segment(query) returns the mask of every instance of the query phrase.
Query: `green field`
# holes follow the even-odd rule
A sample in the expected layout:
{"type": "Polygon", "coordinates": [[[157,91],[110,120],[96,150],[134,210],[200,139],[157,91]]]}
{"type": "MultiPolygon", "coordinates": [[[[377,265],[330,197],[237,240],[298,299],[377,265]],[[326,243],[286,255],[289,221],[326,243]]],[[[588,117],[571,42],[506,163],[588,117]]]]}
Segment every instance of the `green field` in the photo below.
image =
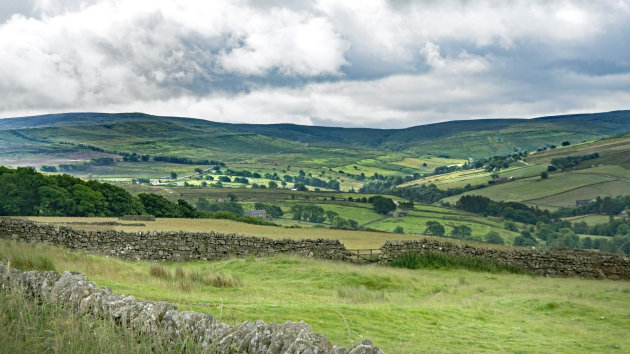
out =
{"type": "MultiPolygon", "coordinates": [[[[514,181],[464,193],[463,195],[481,195],[495,200],[516,201],[520,202],[525,201],[544,207],[551,206],[556,206],[574,205],[576,199],[591,199],[587,194],[585,198],[580,198],[581,192],[574,193],[577,189],[588,187],[601,192],[608,191],[606,195],[610,195],[615,196],[630,193],[630,183],[623,181],[619,181],[617,177],[598,174],[580,173],[570,172],[568,173],[558,173],[550,174],[548,179],[542,179],[539,177],[534,177],[519,179],[514,181]],[[559,205],[555,205],[552,203],[544,203],[541,198],[553,198],[560,201],[559,205]],[[609,183],[614,181],[619,183],[609,183]]],[[[452,197],[445,198],[444,201],[454,203],[462,196],[460,195],[452,197]]]]}
{"type": "Polygon", "coordinates": [[[347,345],[369,337],[387,353],[510,351],[539,352],[602,352],[630,350],[630,340],[626,334],[630,325],[630,286],[629,282],[570,279],[556,279],[504,273],[487,273],[462,270],[408,270],[376,266],[360,266],[286,256],[257,259],[237,259],[215,262],[161,263],[168,276],[159,278],[151,275],[150,269],[154,262],[131,262],[73,252],[49,246],[18,243],[1,240],[0,251],[3,259],[23,259],[27,257],[47,257],[57,271],[68,270],[84,272],[92,280],[117,292],[148,300],[162,300],[177,303],[181,309],[208,312],[231,325],[259,319],[278,322],[304,320],[317,332],[326,335],[334,344],[347,345]],[[191,280],[185,275],[194,273],[219,274],[232,281],[233,286],[220,288],[191,280]]]}

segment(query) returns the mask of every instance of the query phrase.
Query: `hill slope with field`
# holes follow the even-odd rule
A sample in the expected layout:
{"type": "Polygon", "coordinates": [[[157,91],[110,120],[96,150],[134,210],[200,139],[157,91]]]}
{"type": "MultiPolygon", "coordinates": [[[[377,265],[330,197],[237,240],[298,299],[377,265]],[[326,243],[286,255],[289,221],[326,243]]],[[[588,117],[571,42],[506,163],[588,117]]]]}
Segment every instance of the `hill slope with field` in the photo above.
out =
{"type": "Polygon", "coordinates": [[[243,158],[251,158],[248,154],[285,154],[307,156],[305,164],[317,165],[318,157],[339,165],[339,160],[348,160],[350,164],[365,159],[390,155],[389,161],[404,160],[395,154],[400,152],[406,157],[431,154],[457,158],[480,157],[507,154],[516,151],[531,151],[544,146],[557,145],[566,140],[577,142],[591,140],[630,131],[630,110],[604,113],[549,117],[530,119],[485,119],[447,122],[400,129],[368,129],[303,126],[288,124],[273,124],[269,125],[220,123],[197,119],[152,116],[138,113],[108,114],[96,113],[70,113],[0,120],[0,158],[5,159],[18,154],[34,155],[51,153],[51,150],[82,151],[80,144],[111,150],[151,154],[167,151],[173,155],[185,155],[189,157],[202,157],[215,156],[233,162],[243,158]],[[345,149],[340,151],[339,146],[350,146],[360,154],[353,154],[345,149]]]}

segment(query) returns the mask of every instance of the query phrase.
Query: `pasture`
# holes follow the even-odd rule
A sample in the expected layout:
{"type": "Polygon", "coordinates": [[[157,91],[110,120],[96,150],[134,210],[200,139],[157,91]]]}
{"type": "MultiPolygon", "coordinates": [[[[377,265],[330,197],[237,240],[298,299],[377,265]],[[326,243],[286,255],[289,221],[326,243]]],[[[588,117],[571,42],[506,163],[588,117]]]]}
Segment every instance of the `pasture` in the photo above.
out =
{"type": "Polygon", "coordinates": [[[488,273],[457,269],[431,269],[411,270],[377,266],[362,266],[285,256],[257,259],[253,258],[208,262],[173,263],[131,262],[80,253],[41,244],[28,244],[0,240],[0,258],[23,268],[29,265],[28,259],[43,259],[56,271],[70,270],[86,273],[89,280],[139,299],[174,302],[183,310],[206,312],[231,325],[259,319],[279,322],[304,320],[316,331],[327,336],[333,343],[347,345],[369,337],[387,353],[434,352],[522,351],[529,352],[626,352],[630,350],[630,338],[626,335],[630,325],[630,286],[629,282],[574,279],[557,279],[507,273],[488,273]]]}
{"type": "MultiPolygon", "coordinates": [[[[541,179],[540,176],[521,179],[464,193],[462,195],[481,195],[496,200],[527,202],[545,207],[554,207],[574,204],[576,199],[589,199],[588,195],[584,198],[574,198],[583,192],[572,193],[583,187],[594,188],[600,192],[609,191],[608,194],[613,196],[630,193],[630,183],[620,180],[614,176],[590,173],[583,171],[579,173],[573,171],[561,173],[551,173],[547,179],[541,179]],[[545,203],[541,199],[551,197],[555,198],[553,203],[545,203]],[[558,199],[562,205],[553,205],[558,204],[558,199]]],[[[442,199],[445,202],[454,203],[462,196],[459,195],[442,199]]]]}

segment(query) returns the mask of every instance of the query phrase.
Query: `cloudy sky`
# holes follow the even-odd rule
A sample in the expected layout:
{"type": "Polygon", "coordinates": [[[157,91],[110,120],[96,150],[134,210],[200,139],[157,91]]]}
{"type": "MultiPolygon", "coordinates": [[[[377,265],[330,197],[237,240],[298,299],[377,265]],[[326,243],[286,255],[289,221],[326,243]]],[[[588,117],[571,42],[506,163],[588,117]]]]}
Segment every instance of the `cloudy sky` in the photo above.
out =
{"type": "Polygon", "coordinates": [[[630,108],[630,0],[555,0],[353,1],[323,0],[319,1],[125,0],[1,0],[0,5],[0,117],[74,111],[135,112],[204,118],[217,121],[269,123],[278,122],[342,126],[403,127],[446,120],[491,117],[526,117],[581,112],[596,112],[630,108]]]}

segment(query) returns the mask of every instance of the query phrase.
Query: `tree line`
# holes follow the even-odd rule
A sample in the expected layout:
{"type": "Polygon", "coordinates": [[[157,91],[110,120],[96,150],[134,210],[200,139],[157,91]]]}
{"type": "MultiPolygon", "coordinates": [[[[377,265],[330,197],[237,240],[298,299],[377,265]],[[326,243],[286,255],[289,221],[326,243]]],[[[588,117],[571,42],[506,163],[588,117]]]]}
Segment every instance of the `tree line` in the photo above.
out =
{"type": "Polygon", "coordinates": [[[164,218],[212,218],[229,219],[249,223],[271,225],[276,224],[259,219],[242,215],[242,208],[239,216],[239,210],[219,210],[212,212],[198,209],[182,199],[172,202],[160,195],[140,193],[136,198],[120,187],[111,184],[94,181],[86,181],[67,175],[44,175],[31,168],[23,168],[12,169],[0,166],[0,202],[0,215],[15,216],[56,216],[101,217],[119,217],[125,215],[151,215],[164,218]]]}

